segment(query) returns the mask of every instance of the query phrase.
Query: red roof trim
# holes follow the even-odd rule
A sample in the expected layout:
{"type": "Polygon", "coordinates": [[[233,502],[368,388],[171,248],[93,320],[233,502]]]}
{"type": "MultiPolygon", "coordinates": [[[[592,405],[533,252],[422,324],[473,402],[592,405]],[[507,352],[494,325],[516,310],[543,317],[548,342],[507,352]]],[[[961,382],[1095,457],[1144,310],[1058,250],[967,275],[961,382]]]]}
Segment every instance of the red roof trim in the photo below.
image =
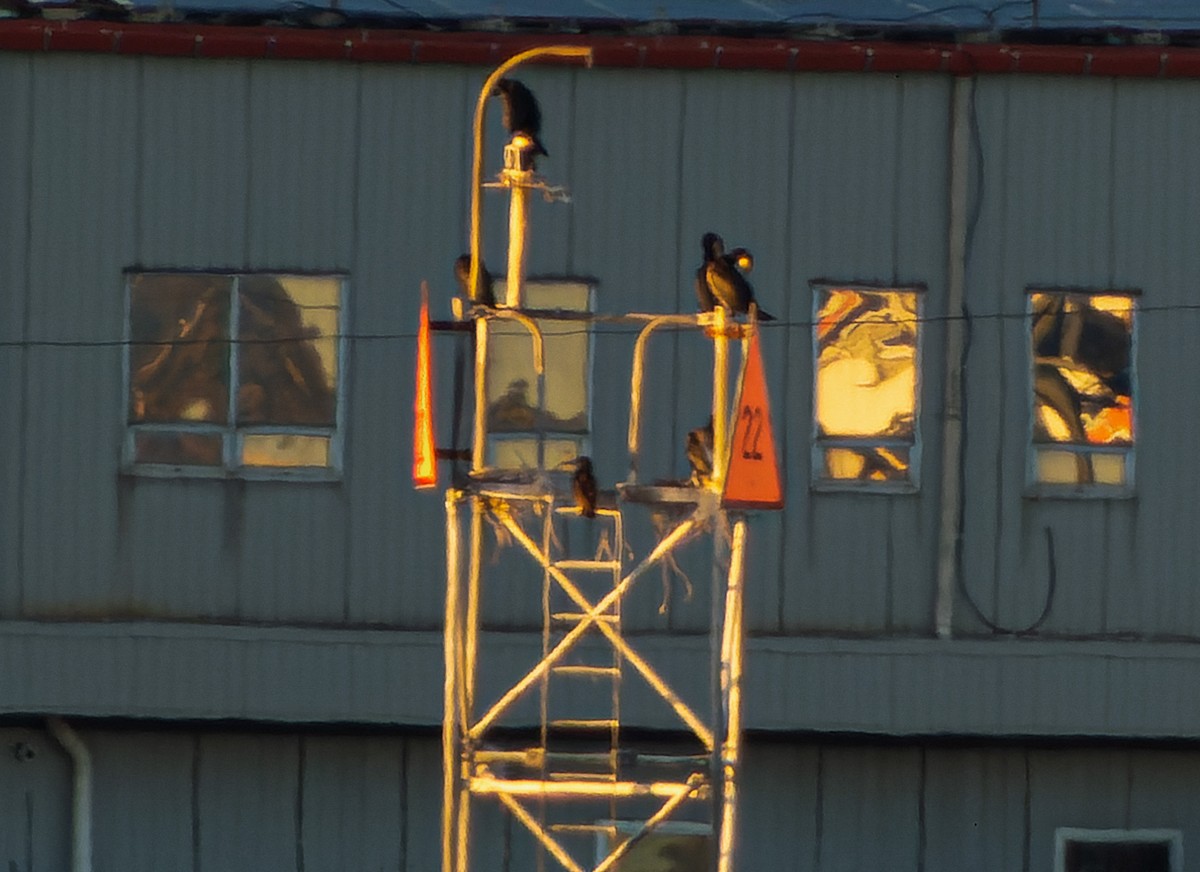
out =
{"type": "Polygon", "coordinates": [[[522,50],[549,42],[592,46],[595,65],[602,67],[850,72],[936,72],[952,74],[1006,73],[1148,77],[1200,77],[1200,48],[1107,47],[979,44],[923,44],[888,42],[847,42],[683,36],[549,36],[471,32],[434,34],[421,31],[387,30],[315,30],[280,27],[233,27],[206,25],[0,19],[0,51],[61,51],[216,58],[276,58],[403,63],[446,63],[491,66],[522,50]]]}

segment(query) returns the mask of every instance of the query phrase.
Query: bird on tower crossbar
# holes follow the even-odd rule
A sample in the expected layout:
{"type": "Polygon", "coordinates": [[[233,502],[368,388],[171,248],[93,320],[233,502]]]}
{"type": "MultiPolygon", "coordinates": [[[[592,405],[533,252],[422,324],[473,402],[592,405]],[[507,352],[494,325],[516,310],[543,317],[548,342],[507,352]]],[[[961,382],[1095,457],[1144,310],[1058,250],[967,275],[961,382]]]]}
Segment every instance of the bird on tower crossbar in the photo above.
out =
{"type": "MultiPolygon", "coordinates": [[[[753,268],[753,258],[745,248],[736,248],[726,253],[723,240],[719,235],[709,232],[703,236],[704,262],[697,271],[696,290],[698,303],[702,311],[709,311],[719,304],[734,314],[749,314],[751,306],[757,306],[753,288],[743,274],[753,268]]],[[[758,320],[763,321],[775,320],[772,315],[758,307],[758,320]]]]}
{"type": "Polygon", "coordinates": [[[591,460],[588,456],[580,455],[576,460],[572,484],[575,501],[583,517],[592,518],[596,516],[598,489],[591,460]]]}

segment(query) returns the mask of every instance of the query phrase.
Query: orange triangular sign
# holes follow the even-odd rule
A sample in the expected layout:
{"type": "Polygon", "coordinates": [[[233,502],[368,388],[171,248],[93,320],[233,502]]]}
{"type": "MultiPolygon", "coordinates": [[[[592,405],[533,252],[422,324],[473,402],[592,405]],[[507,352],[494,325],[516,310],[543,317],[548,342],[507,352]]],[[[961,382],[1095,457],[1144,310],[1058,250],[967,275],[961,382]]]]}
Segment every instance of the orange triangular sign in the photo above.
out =
{"type": "Polygon", "coordinates": [[[430,317],[427,285],[423,282],[419,325],[417,342],[416,381],[414,403],[413,456],[413,481],[416,488],[436,487],[438,478],[433,417],[433,383],[430,317]]]}
{"type": "Polygon", "coordinates": [[[733,509],[783,509],[784,501],[771,419],[769,399],[758,334],[756,330],[751,337],[735,410],[736,414],[729,449],[729,458],[722,501],[723,507],[733,509]]]}

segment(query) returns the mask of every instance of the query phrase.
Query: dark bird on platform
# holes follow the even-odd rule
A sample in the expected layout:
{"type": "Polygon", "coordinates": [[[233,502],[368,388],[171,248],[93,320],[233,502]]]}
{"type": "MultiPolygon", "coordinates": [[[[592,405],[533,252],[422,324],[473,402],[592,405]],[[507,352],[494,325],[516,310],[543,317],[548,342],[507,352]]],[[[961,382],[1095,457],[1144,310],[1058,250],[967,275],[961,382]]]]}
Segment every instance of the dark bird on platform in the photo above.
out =
{"type": "Polygon", "coordinates": [[[541,124],[541,111],[537,100],[532,91],[519,81],[505,78],[499,80],[492,95],[501,97],[504,105],[503,124],[511,135],[524,134],[533,142],[532,155],[549,156],[540,140],[541,124]]]}
{"type": "Polygon", "coordinates": [[[458,281],[461,293],[474,303],[494,307],[496,304],[494,294],[492,277],[481,260],[474,292],[469,287],[471,258],[469,254],[463,254],[455,260],[455,275],[458,281]]]}
{"type": "MultiPolygon", "coordinates": [[[[704,267],[707,290],[716,304],[720,304],[734,314],[748,314],[751,305],[756,305],[753,288],[742,273],[739,265],[745,262],[747,269],[753,266],[753,259],[745,249],[738,248],[727,254],[724,250],[724,243],[720,236],[713,234],[704,234],[705,246],[710,255],[704,267]]],[[[758,319],[762,321],[775,320],[773,316],[759,308],[758,319]]]]}
{"type": "Polygon", "coordinates": [[[574,498],[582,516],[589,518],[595,518],[598,490],[590,457],[581,455],[576,458],[575,471],[572,482],[574,498]]]}
{"type": "Polygon", "coordinates": [[[713,420],[711,416],[705,427],[694,429],[688,432],[686,452],[691,469],[690,481],[695,486],[703,486],[711,479],[713,472],[713,420]]]}
{"type": "Polygon", "coordinates": [[[713,248],[715,244],[723,244],[717,234],[708,231],[702,238],[703,261],[696,271],[695,284],[695,290],[699,311],[704,312],[712,311],[715,307],[716,302],[708,286],[707,273],[707,268],[713,257],[713,248]]]}

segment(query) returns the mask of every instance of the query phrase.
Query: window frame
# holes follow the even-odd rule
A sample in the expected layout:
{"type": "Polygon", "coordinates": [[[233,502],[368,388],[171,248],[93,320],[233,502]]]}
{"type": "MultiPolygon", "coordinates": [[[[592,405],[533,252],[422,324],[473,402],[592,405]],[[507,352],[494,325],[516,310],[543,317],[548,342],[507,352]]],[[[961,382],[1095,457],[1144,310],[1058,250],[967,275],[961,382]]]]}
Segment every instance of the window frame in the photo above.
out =
{"type": "MultiPolygon", "coordinates": [[[[590,455],[594,425],[596,334],[593,320],[587,317],[563,319],[554,317],[555,311],[593,315],[596,311],[597,281],[593,278],[582,276],[527,276],[523,282],[523,291],[539,286],[573,286],[586,289],[586,309],[571,309],[523,308],[519,311],[533,319],[541,329],[544,321],[556,321],[562,324],[577,323],[585,333],[586,357],[583,375],[586,398],[584,409],[585,429],[578,431],[545,429],[521,430],[506,430],[485,428],[485,465],[493,469],[507,471],[525,468],[500,466],[495,462],[498,452],[505,443],[533,442],[536,449],[539,438],[544,445],[558,441],[574,441],[578,447],[577,456],[590,455]]],[[[496,353],[496,337],[491,332],[493,327],[499,325],[512,326],[512,334],[531,340],[530,333],[507,319],[490,319],[487,327],[489,334],[488,367],[496,353]]],[[[506,281],[503,276],[497,276],[493,285],[497,299],[504,299],[506,281]]],[[[493,397],[488,394],[486,414],[490,416],[493,397]]],[[[555,464],[544,465],[544,469],[555,469],[555,464]]],[[[548,370],[550,361],[545,361],[548,370]]],[[[490,372],[483,377],[490,378],[490,372]]]]}
{"type": "Polygon", "coordinates": [[[348,354],[347,333],[349,274],[340,270],[266,269],[256,270],[212,268],[204,269],[174,269],[128,268],[123,272],[124,300],[121,425],[123,429],[121,467],[122,473],[142,477],[180,479],[233,479],[255,481],[299,481],[320,482],[341,481],[344,470],[344,440],[346,416],[346,378],[348,354]],[[334,416],[332,425],[254,424],[240,426],[237,422],[237,388],[239,376],[239,348],[240,296],[241,278],[255,277],[325,279],[338,283],[338,312],[335,339],[337,369],[334,388],[334,416]],[[133,312],[132,279],[137,276],[207,276],[232,280],[230,294],[228,371],[229,404],[226,423],[169,422],[135,422],[130,419],[130,398],[132,390],[133,312]],[[139,433],[188,433],[217,435],[221,441],[221,464],[210,466],[136,461],[136,438],[139,433]],[[252,466],[241,463],[246,438],[256,435],[318,436],[328,439],[328,463],[324,466],[252,466]]]}
{"type": "Polygon", "coordinates": [[[1025,287],[1025,310],[1024,319],[1026,378],[1026,448],[1024,497],[1032,499],[1131,499],[1136,494],[1136,449],[1140,437],[1138,423],[1139,390],[1137,361],[1138,353],[1138,331],[1141,291],[1137,289],[1063,286],[1044,284],[1025,287]],[[1130,300],[1131,321],[1129,330],[1130,411],[1133,424],[1129,446],[1117,445],[1078,446],[1072,443],[1035,443],[1036,417],[1035,350],[1033,343],[1033,299],[1036,294],[1050,294],[1098,297],[1124,297],[1130,300]],[[1055,450],[1075,454],[1123,456],[1124,464],[1124,479],[1121,484],[1044,482],[1038,480],[1038,461],[1040,450],[1055,450]]]}
{"type": "Polygon", "coordinates": [[[815,492],[842,493],[848,492],[887,495],[919,493],[921,486],[922,448],[921,428],[925,330],[925,309],[928,289],[924,283],[912,282],[880,283],[856,281],[842,282],[826,279],[809,281],[812,299],[811,361],[812,369],[810,460],[810,489],[815,492]],[[821,436],[818,412],[819,342],[817,333],[822,292],[842,290],[879,294],[890,292],[915,294],[917,328],[914,349],[913,430],[912,442],[885,438],[821,436]],[[879,481],[829,478],[820,474],[825,466],[825,451],[830,448],[861,448],[903,446],[909,450],[908,476],[905,481],[879,481]]]}
{"type": "Polygon", "coordinates": [[[1095,829],[1075,827],[1058,827],[1055,831],[1055,843],[1054,872],[1066,872],[1066,850],[1068,842],[1111,843],[1165,843],[1168,847],[1170,872],[1183,872],[1183,854],[1182,831],[1178,829],[1162,828],[1144,828],[1138,829],[1104,828],[1095,829]]]}

